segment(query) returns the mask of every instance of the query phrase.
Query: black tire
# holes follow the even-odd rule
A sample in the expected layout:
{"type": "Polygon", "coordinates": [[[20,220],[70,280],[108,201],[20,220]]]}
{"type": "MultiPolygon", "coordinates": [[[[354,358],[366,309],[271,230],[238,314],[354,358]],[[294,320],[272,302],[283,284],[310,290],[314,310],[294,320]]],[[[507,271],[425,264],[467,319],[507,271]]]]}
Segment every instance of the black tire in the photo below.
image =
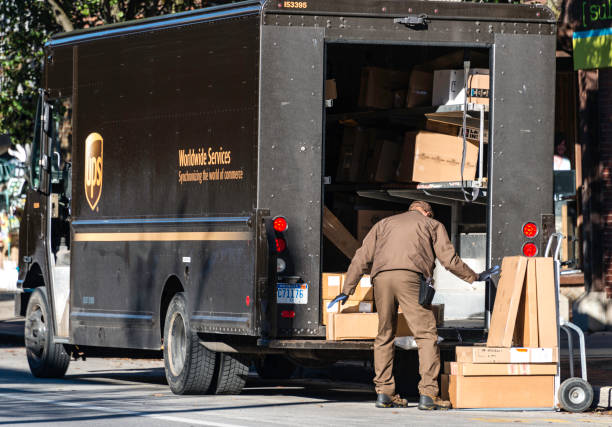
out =
{"type": "Polygon", "coordinates": [[[294,373],[296,369],[296,365],[285,356],[276,354],[269,354],[257,359],[255,363],[255,367],[258,374],[262,379],[271,379],[275,380],[284,379],[289,379],[294,373]]]}
{"type": "Polygon", "coordinates": [[[219,395],[235,395],[240,394],[245,384],[249,369],[249,362],[246,357],[235,353],[218,353],[217,367],[214,381],[211,387],[211,393],[219,395]]]}
{"type": "Polygon", "coordinates": [[[591,407],[593,401],[594,395],[593,389],[589,383],[580,378],[573,377],[567,379],[561,383],[558,393],[558,399],[562,408],[567,411],[576,413],[583,412],[591,407]]]}
{"type": "Polygon", "coordinates": [[[168,384],[173,393],[181,395],[186,394],[206,394],[210,388],[215,371],[216,353],[209,350],[201,345],[197,334],[191,330],[184,293],[176,293],[169,305],[165,318],[164,333],[164,344],[163,348],[165,372],[168,384]]]}
{"type": "Polygon", "coordinates": [[[35,377],[44,378],[60,378],[64,376],[68,368],[70,361],[70,356],[66,351],[63,344],[53,344],[54,328],[49,308],[46,289],[45,287],[39,287],[34,290],[29,299],[26,310],[24,337],[27,359],[31,372],[35,377]]]}

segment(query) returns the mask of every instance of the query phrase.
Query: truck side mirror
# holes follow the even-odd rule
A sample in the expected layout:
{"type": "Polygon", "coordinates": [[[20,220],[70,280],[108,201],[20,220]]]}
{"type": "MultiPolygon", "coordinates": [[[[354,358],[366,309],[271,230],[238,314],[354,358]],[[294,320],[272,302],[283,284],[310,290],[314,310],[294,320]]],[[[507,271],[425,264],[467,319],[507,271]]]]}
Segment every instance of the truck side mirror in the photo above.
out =
{"type": "Polygon", "coordinates": [[[45,134],[50,135],[51,129],[51,122],[50,118],[51,112],[51,108],[49,104],[45,102],[44,104],[43,102],[43,115],[42,119],[43,123],[43,130],[45,134]]]}

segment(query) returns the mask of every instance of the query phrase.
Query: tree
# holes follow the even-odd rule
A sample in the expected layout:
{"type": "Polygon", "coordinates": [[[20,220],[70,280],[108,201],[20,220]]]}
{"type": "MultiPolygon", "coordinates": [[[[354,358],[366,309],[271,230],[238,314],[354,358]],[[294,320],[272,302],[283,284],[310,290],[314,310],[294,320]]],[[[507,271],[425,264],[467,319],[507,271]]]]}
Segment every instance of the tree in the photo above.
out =
{"type": "Polygon", "coordinates": [[[14,143],[26,144],[31,142],[38,90],[41,85],[44,44],[54,33],[137,19],[194,9],[216,4],[231,3],[231,0],[211,1],[197,0],[0,0],[0,134],[6,133],[10,134],[14,143]]]}

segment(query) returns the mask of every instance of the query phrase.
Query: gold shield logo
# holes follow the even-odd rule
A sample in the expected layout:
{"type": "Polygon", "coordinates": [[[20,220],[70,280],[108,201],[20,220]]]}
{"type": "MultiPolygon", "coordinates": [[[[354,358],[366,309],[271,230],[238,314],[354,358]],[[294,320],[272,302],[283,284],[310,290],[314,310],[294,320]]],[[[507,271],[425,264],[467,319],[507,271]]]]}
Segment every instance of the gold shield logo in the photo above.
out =
{"type": "Polygon", "coordinates": [[[100,199],[102,190],[103,174],[103,139],[100,134],[93,132],[86,137],[85,148],[85,177],[84,182],[86,198],[91,210],[95,209],[100,199]]]}

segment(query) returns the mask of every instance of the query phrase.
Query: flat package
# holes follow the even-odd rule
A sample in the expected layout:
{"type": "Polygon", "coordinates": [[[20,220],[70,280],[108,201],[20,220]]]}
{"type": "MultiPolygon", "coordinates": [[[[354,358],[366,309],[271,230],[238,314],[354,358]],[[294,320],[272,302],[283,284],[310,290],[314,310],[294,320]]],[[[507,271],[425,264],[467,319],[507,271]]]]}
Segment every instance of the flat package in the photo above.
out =
{"type": "Polygon", "coordinates": [[[554,375],[529,375],[517,376],[513,375],[493,376],[471,376],[451,375],[443,374],[442,379],[442,396],[449,398],[453,407],[458,409],[477,408],[554,408],[554,375]]]}
{"type": "MultiPolygon", "coordinates": [[[[375,339],[378,333],[378,313],[330,313],[327,320],[326,337],[329,340],[346,340],[375,339]]],[[[398,315],[396,336],[411,336],[412,334],[403,315],[398,315]]]]}
{"type": "MultiPolygon", "coordinates": [[[[399,165],[396,174],[396,180],[402,182],[433,182],[456,181],[461,180],[461,167],[463,147],[463,139],[460,137],[425,131],[406,132],[404,143],[399,165]]],[[[465,163],[463,173],[463,180],[475,180],[478,158],[478,145],[467,140],[465,163]]]]}
{"type": "Polygon", "coordinates": [[[554,363],[558,362],[558,348],[505,348],[483,347],[473,346],[475,347],[462,347],[456,347],[456,361],[462,363],[554,363]]]}

